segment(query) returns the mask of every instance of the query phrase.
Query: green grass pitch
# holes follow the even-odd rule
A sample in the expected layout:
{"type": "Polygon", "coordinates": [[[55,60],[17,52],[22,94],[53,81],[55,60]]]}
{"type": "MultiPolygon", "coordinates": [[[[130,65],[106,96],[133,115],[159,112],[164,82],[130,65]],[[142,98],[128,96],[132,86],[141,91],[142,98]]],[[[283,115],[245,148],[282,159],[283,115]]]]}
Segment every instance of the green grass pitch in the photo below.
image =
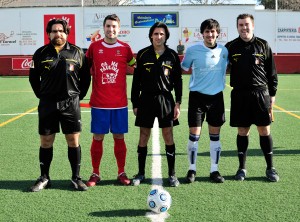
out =
{"type": "MultiPolygon", "coordinates": [[[[232,180],[238,166],[238,162],[235,142],[237,130],[229,126],[230,93],[229,78],[224,92],[227,121],[222,128],[221,135],[222,150],[219,169],[226,181],[222,184],[214,184],[209,181],[210,160],[209,155],[209,140],[206,123],[204,124],[199,146],[196,183],[190,184],[184,184],[184,178],[188,169],[186,150],[188,135],[187,115],[188,87],[189,75],[183,75],[184,84],[183,101],[181,108],[180,125],[174,128],[174,134],[176,146],[176,173],[181,183],[180,187],[172,188],[167,186],[167,167],[163,141],[160,135],[160,142],[162,157],[162,164],[163,184],[172,196],[173,201],[168,217],[165,221],[175,222],[192,221],[256,221],[288,222],[300,220],[300,163],[300,102],[299,98],[300,90],[300,75],[279,75],[279,84],[274,111],[275,121],[272,125],[271,130],[274,141],[274,162],[280,176],[280,181],[276,183],[267,182],[265,176],[265,161],[260,149],[256,127],[252,126],[250,138],[247,166],[248,173],[245,181],[239,182],[232,180]]],[[[37,131],[37,113],[36,109],[38,102],[31,89],[27,77],[0,77],[0,203],[0,221],[112,221],[131,221],[135,222],[150,221],[146,216],[148,211],[146,207],[147,195],[151,188],[151,169],[152,157],[150,140],[146,171],[146,182],[137,187],[131,186],[121,186],[116,183],[117,169],[113,151],[113,142],[111,133],[106,136],[104,142],[104,153],[101,165],[102,181],[99,186],[91,188],[86,192],[75,192],[70,186],[71,171],[67,157],[67,147],[63,134],[57,134],[54,146],[54,156],[50,172],[52,183],[52,188],[36,193],[26,192],[39,175],[39,163],[38,159],[39,139],[37,131]]],[[[83,131],[81,135],[82,157],[82,163],[81,174],[84,181],[88,179],[91,173],[90,148],[92,136],[90,132],[90,109],[82,108],[83,131]]],[[[139,134],[139,129],[134,126],[134,117],[129,101],[129,132],[126,136],[127,150],[127,158],[126,173],[131,178],[137,171],[137,146],[139,134]]],[[[128,97],[130,94],[132,76],[128,76],[128,97]]],[[[83,102],[88,103],[88,95],[83,102]]]]}

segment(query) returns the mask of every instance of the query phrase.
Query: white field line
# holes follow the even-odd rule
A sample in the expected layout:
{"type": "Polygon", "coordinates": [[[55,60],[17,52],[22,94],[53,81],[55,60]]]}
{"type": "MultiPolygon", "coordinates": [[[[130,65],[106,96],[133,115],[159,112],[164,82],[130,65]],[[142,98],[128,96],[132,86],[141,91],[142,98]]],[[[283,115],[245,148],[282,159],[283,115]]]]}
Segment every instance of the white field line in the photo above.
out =
{"type": "MultiPolygon", "coordinates": [[[[39,113],[35,112],[30,112],[32,113],[5,113],[1,114],[0,112],[0,116],[15,116],[24,114],[29,115],[36,115],[39,113]]],[[[274,110],[274,113],[281,113],[285,112],[286,114],[286,112],[295,113],[300,113],[300,111],[299,110],[293,111],[288,111],[274,110]]],[[[84,113],[90,113],[90,110],[87,110],[81,109],[81,112],[84,113]]],[[[186,112],[187,112],[187,109],[182,109],[179,111],[186,112]]],[[[226,112],[228,112],[231,110],[229,109],[225,109],[226,112]]],[[[131,108],[129,111],[128,109],[128,112],[132,112],[131,108]]]]}
{"type": "MultiPolygon", "coordinates": [[[[161,159],[160,149],[159,132],[158,121],[156,117],[152,131],[152,188],[150,189],[158,188],[162,188],[163,183],[162,178],[162,174],[161,159]]],[[[168,219],[169,215],[167,212],[158,214],[151,212],[147,212],[146,215],[152,222],[164,222],[167,217],[168,219]]]]}

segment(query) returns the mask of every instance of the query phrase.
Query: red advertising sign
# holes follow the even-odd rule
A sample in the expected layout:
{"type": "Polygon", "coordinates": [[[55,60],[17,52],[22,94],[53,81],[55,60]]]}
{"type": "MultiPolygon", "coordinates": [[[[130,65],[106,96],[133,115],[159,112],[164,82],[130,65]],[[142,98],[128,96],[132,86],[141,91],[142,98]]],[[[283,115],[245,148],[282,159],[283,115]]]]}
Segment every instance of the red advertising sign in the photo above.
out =
{"type": "Polygon", "coordinates": [[[12,69],[15,70],[29,70],[32,62],[32,57],[23,57],[21,58],[12,58],[12,69]]]}
{"type": "MultiPolygon", "coordinates": [[[[44,15],[44,30],[46,30],[47,25],[50,20],[55,19],[62,19],[67,21],[70,27],[70,32],[68,36],[68,41],[71,43],[76,44],[75,39],[75,14],[46,14],[48,15],[44,15]]],[[[44,44],[48,44],[49,43],[49,39],[47,34],[48,33],[44,32],[44,44]]]]}

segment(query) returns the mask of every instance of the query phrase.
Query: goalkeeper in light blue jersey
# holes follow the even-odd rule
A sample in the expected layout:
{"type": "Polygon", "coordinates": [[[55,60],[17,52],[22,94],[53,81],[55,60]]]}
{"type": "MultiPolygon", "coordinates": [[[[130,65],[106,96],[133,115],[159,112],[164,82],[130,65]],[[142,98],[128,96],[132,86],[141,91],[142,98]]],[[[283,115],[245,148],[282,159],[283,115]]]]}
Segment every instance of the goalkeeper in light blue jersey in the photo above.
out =
{"type": "Polygon", "coordinates": [[[226,47],[217,43],[217,39],[220,32],[220,26],[217,20],[212,19],[208,19],[203,21],[200,27],[200,31],[203,37],[203,42],[196,43],[188,47],[185,55],[182,61],[181,66],[184,71],[188,71],[192,67],[192,73],[190,78],[189,87],[188,119],[189,129],[189,138],[187,147],[187,151],[189,164],[189,169],[187,173],[186,179],[188,183],[194,182],[196,177],[196,164],[198,148],[198,142],[200,138],[201,130],[205,117],[208,124],[210,143],[210,155],[211,159],[210,178],[212,182],[223,183],[224,179],[220,174],[218,168],[221,150],[220,135],[220,130],[225,121],[225,112],[223,95],[223,91],[225,87],[225,79],[228,60],[228,52],[226,47]]]}

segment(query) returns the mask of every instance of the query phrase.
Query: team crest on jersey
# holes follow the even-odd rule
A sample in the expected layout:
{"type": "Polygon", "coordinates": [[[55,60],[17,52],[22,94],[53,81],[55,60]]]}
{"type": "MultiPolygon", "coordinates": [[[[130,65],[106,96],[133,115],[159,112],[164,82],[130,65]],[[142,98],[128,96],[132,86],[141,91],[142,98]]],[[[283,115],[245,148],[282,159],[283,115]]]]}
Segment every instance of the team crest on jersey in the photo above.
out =
{"type": "Polygon", "coordinates": [[[121,51],[119,50],[116,51],[116,56],[122,56],[121,51]]]}
{"type": "Polygon", "coordinates": [[[100,71],[102,72],[102,84],[112,84],[116,83],[116,79],[118,75],[119,70],[117,62],[112,61],[109,65],[107,62],[103,62],[101,65],[100,71]]]}
{"type": "Polygon", "coordinates": [[[102,83],[105,84],[111,84],[116,83],[117,74],[113,73],[104,73],[102,79],[102,83]]]}

